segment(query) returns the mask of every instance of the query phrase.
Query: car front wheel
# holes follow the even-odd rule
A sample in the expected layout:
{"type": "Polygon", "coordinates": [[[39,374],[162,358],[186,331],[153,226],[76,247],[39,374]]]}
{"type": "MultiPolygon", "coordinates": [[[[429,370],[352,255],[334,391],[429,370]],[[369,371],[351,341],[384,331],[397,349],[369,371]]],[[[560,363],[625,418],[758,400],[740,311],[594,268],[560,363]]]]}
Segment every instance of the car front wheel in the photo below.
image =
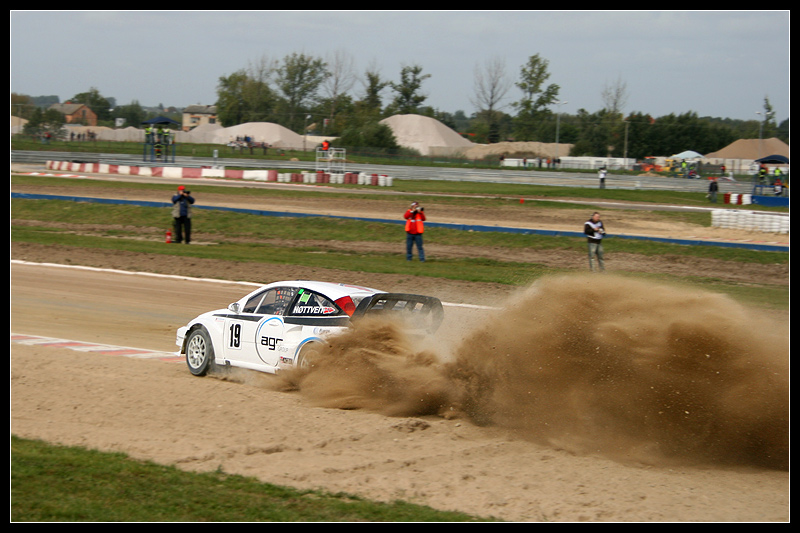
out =
{"type": "Polygon", "coordinates": [[[191,373],[196,376],[205,376],[213,366],[214,362],[214,350],[207,332],[204,328],[200,327],[195,329],[190,332],[187,338],[186,343],[185,353],[187,365],[191,373]]]}

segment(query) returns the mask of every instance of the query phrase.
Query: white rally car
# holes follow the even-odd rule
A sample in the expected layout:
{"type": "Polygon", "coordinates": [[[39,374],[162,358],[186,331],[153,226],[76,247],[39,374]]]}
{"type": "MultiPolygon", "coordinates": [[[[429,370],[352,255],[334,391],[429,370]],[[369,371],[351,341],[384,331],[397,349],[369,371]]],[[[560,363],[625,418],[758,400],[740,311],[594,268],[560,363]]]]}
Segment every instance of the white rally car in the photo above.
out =
{"type": "Polygon", "coordinates": [[[353,321],[365,316],[388,315],[406,320],[409,327],[434,333],[443,319],[442,304],[437,298],[413,294],[391,293],[352,285],[313,281],[282,281],[263,286],[223,309],[203,313],[178,330],[176,341],[192,375],[202,376],[215,366],[239,367],[270,373],[274,373],[283,368],[302,366],[309,353],[329,336],[345,331],[353,321]]]}

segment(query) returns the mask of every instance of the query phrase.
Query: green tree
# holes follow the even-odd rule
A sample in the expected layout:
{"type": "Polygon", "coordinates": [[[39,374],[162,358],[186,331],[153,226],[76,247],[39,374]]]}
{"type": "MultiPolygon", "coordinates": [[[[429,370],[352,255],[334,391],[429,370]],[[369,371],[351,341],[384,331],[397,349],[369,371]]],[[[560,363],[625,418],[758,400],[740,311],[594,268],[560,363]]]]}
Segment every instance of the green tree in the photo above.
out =
{"type": "Polygon", "coordinates": [[[366,150],[393,153],[400,149],[396,139],[391,129],[387,125],[374,121],[370,121],[362,123],[354,123],[344,130],[336,143],[339,146],[345,147],[351,150],[366,150]]]}
{"type": "Polygon", "coordinates": [[[228,76],[223,76],[219,78],[217,89],[217,114],[218,120],[223,127],[228,127],[245,122],[245,118],[248,113],[247,106],[245,100],[245,88],[247,81],[247,75],[244,70],[240,70],[228,76]]]}
{"type": "Polygon", "coordinates": [[[118,106],[114,109],[112,114],[114,119],[119,118],[125,118],[125,123],[129,126],[140,127],[141,123],[146,119],[146,113],[137,100],[133,100],[129,105],[118,106]]]}
{"type": "Polygon", "coordinates": [[[356,112],[352,97],[346,94],[339,94],[335,99],[327,98],[321,99],[317,105],[310,109],[310,114],[320,118],[316,121],[317,125],[317,134],[328,136],[338,136],[348,125],[348,117],[353,116],[356,112]]]}
{"type": "Polygon", "coordinates": [[[428,97],[420,92],[422,83],[432,75],[428,74],[422,74],[422,67],[418,65],[404,66],[401,70],[400,79],[399,83],[390,82],[389,85],[396,94],[394,99],[389,107],[391,109],[386,113],[393,114],[413,114],[418,113],[421,106],[428,97]]]}
{"type": "Polygon", "coordinates": [[[247,122],[260,121],[268,121],[273,118],[276,101],[276,96],[273,90],[268,86],[268,78],[256,71],[248,72],[242,69],[226,77],[220,77],[217,88],[217,107],[218,119],[223,127],[227,127],[247,122]]]}
{"type": "Polygon", "coordinates": [[[97,88],[92,87],[89,91],[82,93],[78,93],[69,100],[74,103],[81,103],[89,107],[97,116],[98,122],[111,120],[111,110],[112,105],[109,100],[101,95],[97,88]]]}
{"type": "Polygon", "coordinates": [[[284,125],[294,131],[301,131],[304,120],[304,116],[308,109],[318,104],[317,100],[317,93],[321,85],[329,75],[326,69],[327,65],[322,59],[300,54],[294,53],[285,57],[282,64],[276,70],[276,83],[281,100],[281,105],[285,118],[284,125]]]}
{"type": "Polygon", "coordinates": [[[606,157],[611,155],[609,147],[612,146],[612,137],[610,133],[609,124],[613,122],[608,111],[604,109],[594,113],[590,113],[584,109],[579,109],[577,117],[577,126],[580,133],[571,153],[574,156],[587,156],[606,157]]]}
{"type": "Polygon", "coordinates": [[[63,134],[62,129],[65,123],[65,116],[59,111],[52,109],[43,110],[37,106],[33,111],[23,129],[24,134],[36,135],[40,135],[46,132],[50,132],[53,137],[58,137],[63,134]]]}
{"type": "Polygon", "coordinates": [[[557,101],[560,88],[557,84],[544,85],[551,75],[548,71],[549,61],[536,54],[529,58],[528,62],[521,67],[520,78],[516,85],[523,93],[522,98],[512,104],[517,111],[514,123],[514,132],[516,140],[521,141],[537,140],[538,128],[539,124],[550,112],[548,107],[557,101]]]}
{"type": "Polygon", "coordinates": [[[623,147],[620,157],[624,157],[626,148],[628,158],[640,160],[652,155],[664,155],[654,151],[655,142],[653,125],[656,120],[648,114],[637,112],[633,112],[625,119],[623,135],[627,141],[627,145],[623,147]]]}
{"type": "Polygon", "coordinates": [[[377,116],[381,113],[382,107],[382,100],[381,93],[386,87],[390,86],[390,82],[382,79],[380,74],[373,66],[365,72],[365,94],[357,104],[359,108],[365,111],[373,113],[377,116]]]}
{"type": "Polygon", "coordinates": [[[28,95],[13,93],[12,91],[10,101],[11,105],[10,112],[11,116],[14,116],[27,119],[31,116],[36,107],[32,99],[28,95]]]}

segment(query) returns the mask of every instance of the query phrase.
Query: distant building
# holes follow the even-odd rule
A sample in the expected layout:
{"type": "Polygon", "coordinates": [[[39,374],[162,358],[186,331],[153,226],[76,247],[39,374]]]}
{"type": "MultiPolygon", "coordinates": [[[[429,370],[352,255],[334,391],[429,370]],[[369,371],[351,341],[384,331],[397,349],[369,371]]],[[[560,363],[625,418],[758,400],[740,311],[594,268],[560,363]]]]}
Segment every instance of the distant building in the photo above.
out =
{"type": "Polygon", "coordinates": [[[64,115],[66,123],[91,126],[97,126],[97,115],[89,107],[84,104],[67,102],[62,104],[58,103],[51,105],[49,109],[53,109],[58,111],[64,115]]]}
{"type": "Polygon", "coordinates": [[[199,126],[206,124],[217,124],[217,107],[214,105],[191,105],[183,109],[182,122],[182,130],[187,132],[199,126]]]}

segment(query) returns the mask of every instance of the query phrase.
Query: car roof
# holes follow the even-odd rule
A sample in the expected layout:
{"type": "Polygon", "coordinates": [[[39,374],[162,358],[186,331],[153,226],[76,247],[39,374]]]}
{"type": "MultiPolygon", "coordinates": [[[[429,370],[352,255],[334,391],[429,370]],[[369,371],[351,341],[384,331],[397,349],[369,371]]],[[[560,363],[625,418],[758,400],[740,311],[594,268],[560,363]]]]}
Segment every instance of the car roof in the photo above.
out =
{"type": "Polygon", "coordinates": [[[319,281],[305,280],[289,280],[271,283],[261,288],[284,287],[290,287],[303,288],[315,291],[325,295],[335,300],[344,296],[358,296],[363,297],[386,292],[377,289],[349,284],[319,281]]]}

